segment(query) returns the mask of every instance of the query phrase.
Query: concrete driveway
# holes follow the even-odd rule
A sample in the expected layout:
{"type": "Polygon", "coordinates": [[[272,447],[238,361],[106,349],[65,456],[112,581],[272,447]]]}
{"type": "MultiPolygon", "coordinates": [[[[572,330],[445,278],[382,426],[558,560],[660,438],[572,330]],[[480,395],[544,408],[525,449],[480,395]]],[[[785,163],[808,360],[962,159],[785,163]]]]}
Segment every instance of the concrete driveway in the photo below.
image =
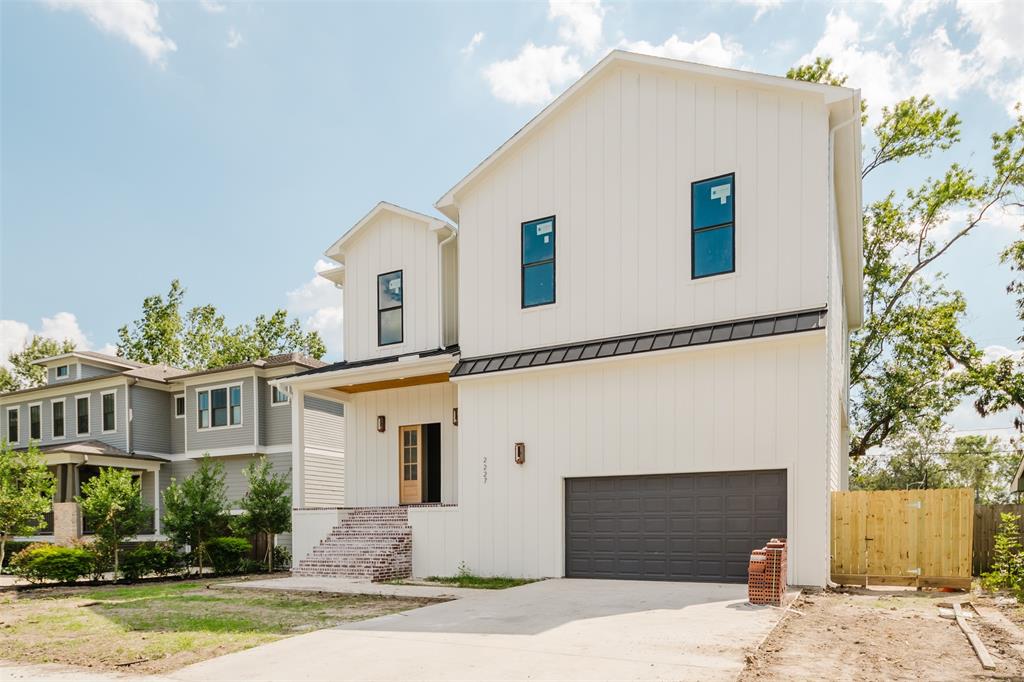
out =
{"type": "Polygon", "coordinates": [[[743,668],[746,652],[757,645],[781,617],[781,609],[746,605],[746,585],[561,579],[545,581],[507,590],[483,591],[452,601],[295,637],[197,664],[170,675],[177,680],[470,680],[581,680],[612,679],[733,680],[743,668]]]}

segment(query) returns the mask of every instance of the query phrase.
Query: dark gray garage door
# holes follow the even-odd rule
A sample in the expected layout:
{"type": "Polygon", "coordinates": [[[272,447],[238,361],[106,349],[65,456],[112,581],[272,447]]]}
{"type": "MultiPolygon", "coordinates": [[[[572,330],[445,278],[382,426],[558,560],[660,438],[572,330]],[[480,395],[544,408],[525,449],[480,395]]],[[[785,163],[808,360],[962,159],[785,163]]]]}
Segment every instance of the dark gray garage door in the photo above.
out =
{"type": "Polygon", "coordinates": [[[786,474],[784,470],[566,479],[566,573],[568,577],[738,582],[745,581],[750,550],[762,547],[769,538],[786,536],[786,474]]]}

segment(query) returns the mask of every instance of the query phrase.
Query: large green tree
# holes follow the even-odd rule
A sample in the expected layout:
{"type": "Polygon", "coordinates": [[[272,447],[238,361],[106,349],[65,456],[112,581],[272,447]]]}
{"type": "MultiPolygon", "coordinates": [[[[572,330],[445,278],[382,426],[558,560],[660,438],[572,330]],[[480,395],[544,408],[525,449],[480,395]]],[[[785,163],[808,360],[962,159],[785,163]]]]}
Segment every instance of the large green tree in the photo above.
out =
{"type": "Polygon", "coordinates": [[[200,460],[197,469],[180,483],[173,479],[163,494],[163,506],[162,527],[167,536],[178,546],[188,545],[201,575],[203,570],[204,543],[225,531],[228,521],[228,506],[224,466],[206,454],[200,460]]]}
{"type": "Polygon", "coordinates": [[[75,350],[75,344],[70,340],[59,341],[37,335],[35,335],[23,349],[12,353],[7,357],[12,369],[0,367],[0,393],[40,386],[45,384],[46,368],[31,364],[40,359],[57,355],[75,350]]]}
{"type": "Polygon", "coordinates": [[[144,529],[153,514],[153,509],[143,503],[140,479],[126,469],[104,467],[99,470],[99,474],[81,485],[81,494],[76,497],[84,517],[93,528],[99,543],[109,552],[113,562],[114,580],[118,578],[121,546],[126,539],[138,534],[144,529]]]}
{"type": "Polygon", "coordinates": [[[152,364],[163,363],[192,370],[222,367],[226,365],[250,361],[280,353],[300,352],[318,359],[325,355],[326,349],[317,331],[303,331],[297,318],[288,319],[287,310],[279,309],[268,315],[259,314],[252,323],[230,327],[213,304],[198,305],[182,313],[185,290],[178,280],[173,280],[166,296],[155,295],[144,298],[141,317],[118,330],[118,354],[129,359],[152,364]]]}
{"type": "Polygon", "coordinates": [[[51,509],[56,482],[54,477],[45,464],[42,456],[33,444],[25,450],[15,450],[7,441],[0,441],[0,568],[2,568],[6,550],[6,543],[12,537],[20,535],[30,535],[45,525],[45,514],[51,509]]]}
{"type": "MultiPolygon", "coordinates": [[[[909,188],[895,188],[864,208],[864,249],[865,323],[852,334],[850,353],[851,413],[852,431],[850,455],[858,458],[877,446],[895,443],[916,431],[937,429],[941,421],[977,383],[971,372],[954,371],[956,367],[976,367],[982,357],[973,341],[961,329],[967,307],[961,293],[946,287],[940,267],[954,245],[992,221],[998,212],[1014,203],[1024,184],[1024,118],[1018,117],[1010,128],[992,136],[991,168],[985,177],[979,177],[971,170],[953,162],[935,175],[909,188]]],[[[865,179],[878,170],[911,159],[926,159],[959,143],[961,120],[927,96],[905,100],[882,109],[880,118],[869,134],[874,143],[864,156],[862,175],[865,179]]],[[[842,84],[846,78],[832,72],[830,60],[820,59],[813,64],[791,69],[787,76],[815,82],[842,84]]]]}

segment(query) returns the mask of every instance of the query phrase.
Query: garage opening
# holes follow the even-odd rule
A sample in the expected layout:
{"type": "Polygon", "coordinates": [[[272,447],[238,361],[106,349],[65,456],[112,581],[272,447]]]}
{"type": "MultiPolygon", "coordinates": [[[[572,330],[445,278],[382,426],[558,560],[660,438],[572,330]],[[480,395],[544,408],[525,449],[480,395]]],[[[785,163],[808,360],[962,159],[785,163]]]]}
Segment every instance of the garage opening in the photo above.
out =
{"type": "Polygon", "coordinates": [[[746,582],[749,551],[763,546],[771,537],[786,537],[786,470],[751,471],[575,478],[565,480],[566,546],[566,577],[647,580],[746,582]]]}

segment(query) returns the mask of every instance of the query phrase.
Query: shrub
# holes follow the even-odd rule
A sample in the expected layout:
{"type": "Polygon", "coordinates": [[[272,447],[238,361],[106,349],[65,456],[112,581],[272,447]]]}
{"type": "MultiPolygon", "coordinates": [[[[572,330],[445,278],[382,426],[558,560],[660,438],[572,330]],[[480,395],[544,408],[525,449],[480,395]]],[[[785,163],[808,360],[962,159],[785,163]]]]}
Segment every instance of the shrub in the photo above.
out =
{"type": "Polygon", "coordinates": [[[151,544],[141,545],[130,551],[125,553],[121,567],[124,575],[128,580],[133,581],[149,575],[167,576],[182,572],[184,557],[168,543],[151,544]]]}
{"type": "Polygon", "coordinates": [[[2,566],[5,567],[9,565],[14,555],[28,547],[33,543],[25,541],[8,541],[6,544],[6,553],[4,556],[2,566]]]}
{"type": "Polygon", "coordinates": [[[248,558],[252,551],[252,544],[247,540],[235,537],[219,537],[205,542],[204,549],[216,574],[232,574],[240,572],[243,566],[243,560],[248,558]]]}
{"type": "Polygon", "coordinates": [[[45,543],[34,543],[20,552],[12,558],[11,569],[13,573],[34,583],[50,580],[62,582],[72,582],[80,578],[91,574],[95,559],[94,554],[86,549],[67,547],[45,543]]]}
{"type": "Polygon", "coordinates": [[[291,567],[292,561],[292,555],[287,547],[279,546],[275,546],[273,550],[273,565],[275,570],[285,570],[291,567]]]}
{"type": "Polygon", "coordinates": [[[1001,514],[1001,521],[995,537],[992,570],[981,576],[981,583],[984,589],[991,591],[1002,589],[1008,589],[1012,591],[1019,591],[1024,590],[1024,554],[1020,541],[1020,515],[1006,512],[1001,514]]]}

